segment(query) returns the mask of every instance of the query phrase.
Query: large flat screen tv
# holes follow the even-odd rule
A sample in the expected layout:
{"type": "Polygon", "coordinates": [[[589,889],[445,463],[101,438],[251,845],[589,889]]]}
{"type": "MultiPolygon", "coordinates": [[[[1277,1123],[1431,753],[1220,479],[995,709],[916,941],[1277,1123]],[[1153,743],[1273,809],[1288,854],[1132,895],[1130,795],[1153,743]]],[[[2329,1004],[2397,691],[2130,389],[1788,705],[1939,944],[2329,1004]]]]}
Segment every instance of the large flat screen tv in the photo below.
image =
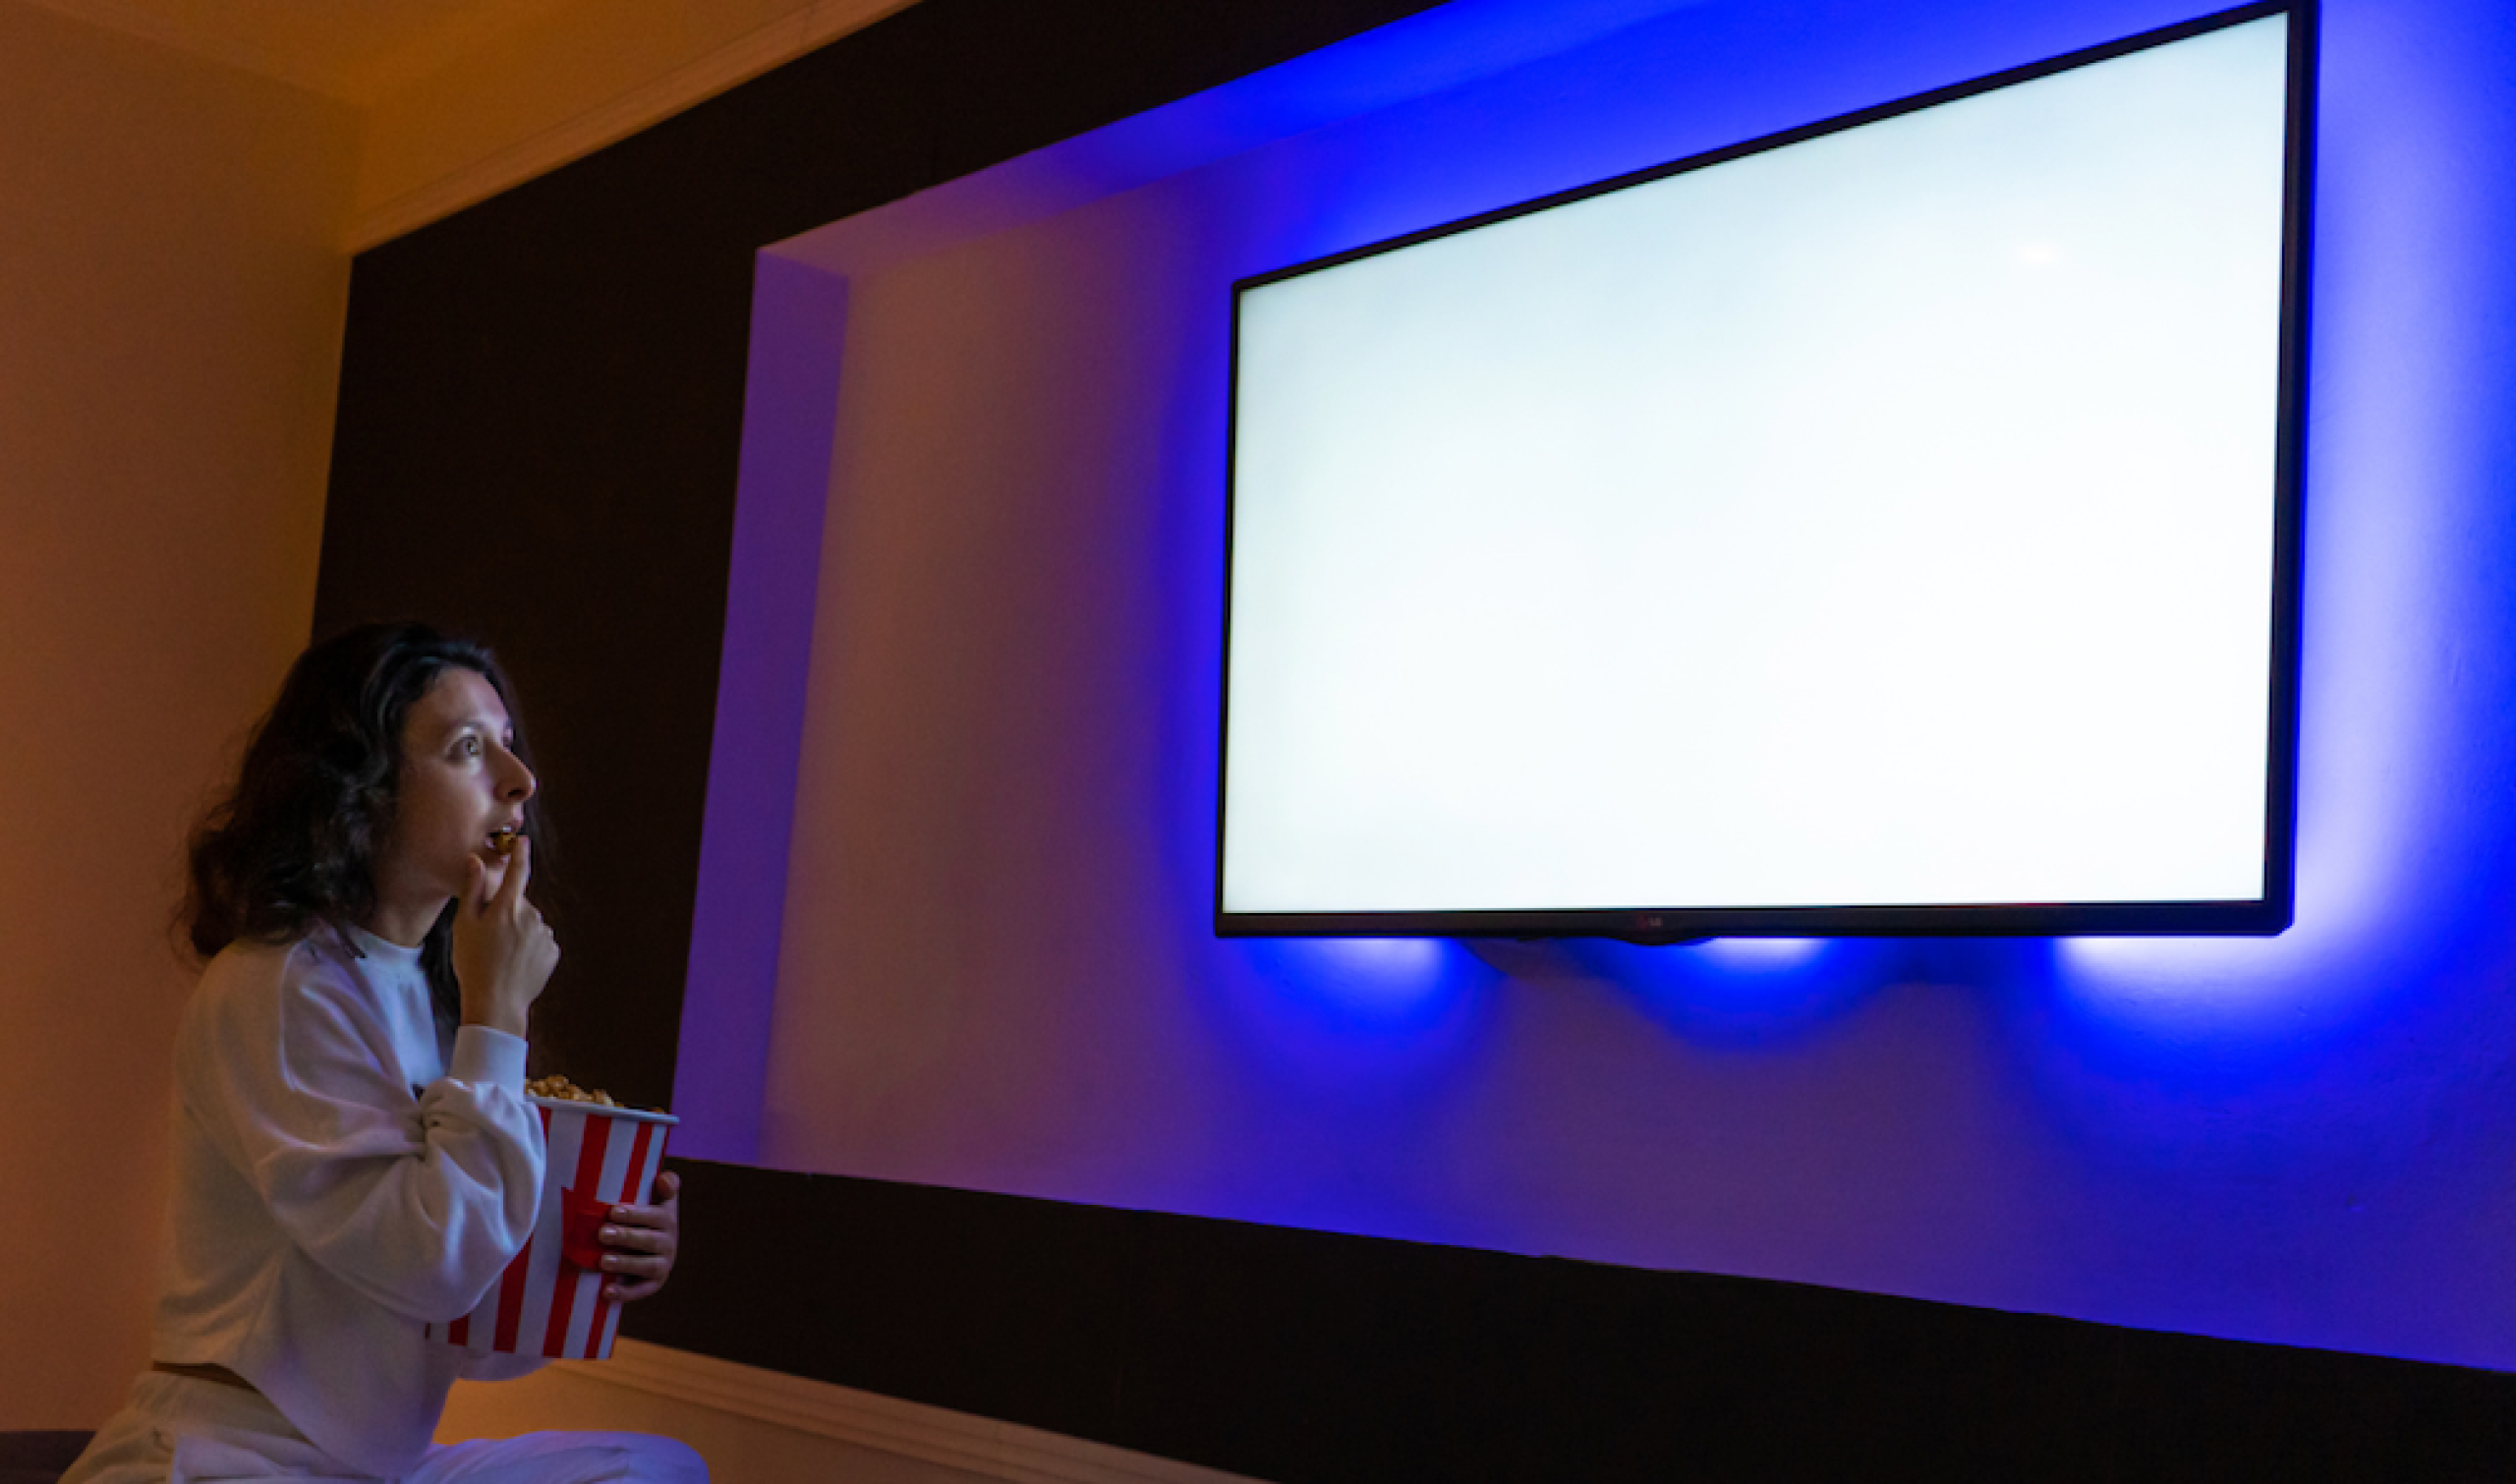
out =
{"type": "Polygon", "coordinates": [[[1594,935],[1662,942],[1717,935],[2277,933],[2290,922],[2313,11],[2251,5],[1236,283],[1217,928],[1222,934],[1594,935]]]}

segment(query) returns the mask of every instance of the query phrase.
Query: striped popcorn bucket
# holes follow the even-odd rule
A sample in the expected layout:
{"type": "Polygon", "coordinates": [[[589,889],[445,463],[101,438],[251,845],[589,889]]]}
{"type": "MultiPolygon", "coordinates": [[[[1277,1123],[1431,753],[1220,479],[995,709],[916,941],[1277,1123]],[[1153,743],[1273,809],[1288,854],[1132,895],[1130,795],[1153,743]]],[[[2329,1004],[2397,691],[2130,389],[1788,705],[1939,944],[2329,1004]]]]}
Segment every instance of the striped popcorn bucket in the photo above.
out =
{"type": "Polygon", "coordinates": [[[602,1297],[601,1247],[597,1234],[613,1205],[647,1203],[662,1159],[668,1130],[678,1120],[667,1114],[533,1097],[543,1119],[549,1154],[536,1229],[494,1285],[469,1315],[428,1327],[428,1338],[472,1349],[570,1359],[601,1359],[610,1356],[619,1317],[618,1306],[602,1297]]]}

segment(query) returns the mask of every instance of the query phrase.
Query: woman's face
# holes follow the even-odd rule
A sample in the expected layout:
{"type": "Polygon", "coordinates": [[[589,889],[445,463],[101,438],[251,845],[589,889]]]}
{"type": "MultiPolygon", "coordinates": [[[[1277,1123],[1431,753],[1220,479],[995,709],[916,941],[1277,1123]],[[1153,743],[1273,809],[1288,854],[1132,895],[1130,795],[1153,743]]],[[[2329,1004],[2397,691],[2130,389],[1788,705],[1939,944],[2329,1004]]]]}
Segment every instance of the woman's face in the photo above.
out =
{"type": "Polygon", "coordinates": [[[497,691],[482,673],[456,665],[443,669],[405,717],[397,809],[377,866],[378,902],[424,907],[431,919],[445,897],[462,895],[468,885],[469,862],[477,857],[486,863],[491,890],[502,881],[505,863],[489,840],[500,828],[522,828],[524,804],[538,786],[534,775],[511,751],[512,723],[497,691]]]}

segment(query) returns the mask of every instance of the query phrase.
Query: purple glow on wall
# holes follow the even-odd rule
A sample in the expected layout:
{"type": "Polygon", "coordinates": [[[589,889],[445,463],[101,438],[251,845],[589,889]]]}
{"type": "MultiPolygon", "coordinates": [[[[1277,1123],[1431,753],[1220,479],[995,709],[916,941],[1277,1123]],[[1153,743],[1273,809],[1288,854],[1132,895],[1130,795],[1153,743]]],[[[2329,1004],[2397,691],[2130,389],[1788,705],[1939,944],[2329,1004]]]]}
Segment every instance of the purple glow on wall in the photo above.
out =
{"type": "MultiPolygon", "coordinates": [[[[2157,0],[1565,6],[1462,2],[780,247],[849,286],[847,322],[794,364],[796,437],[744,476],[723,701],[678,1104],[767,1164],[1647,1265],[1752,1274],[2122,1323],[2515,1367],[2516,1111],[2502,1095],[2516,1028],[2516,271],[2498,249],[2516,225],[2516,106],[2495,62],[2516,50],[2516,13],[2476,0],[2352,0],[2326,5],[2309,468],[2297,927],[2274,940],[1627,944],[1218,942],[1212,936],[1227,288],[1233,277],[2187,17],[2157,0]],[[868,436],[840,458],[810,611],[741,579],[762,493],[823,489],[808,428],[816,399],[868,436]],[[737,724],[787,729],[786,754],[727,741],[737,724]]],[[[784,395],[755,342],[754,414],[784,395]]]]}
{"type": "Polygon", "coordinates": [[[2505,761],[2471,745],[2506,724],[2501,704],[2478,671],[2504,665],[2512,624],[2502,586],[2474,578],[2506,562],[2503,529],[2504,391],[2516,378],[2507,328],[2506,270],[2481,257],[2506,225],[2504,120],[2441,76],[2399,14],[2337,6],[2328,15],[2316,237],[2317,268],[2302,686],[2298,925],[2276,942],[2091,939],[2068,943],[2065,954],[2084,1000],[2162,1031],[2179,1019],[2288,1038],[2309,1022],[2342,1030],[2393,1012],[2410,984],[2403,973],[2487,928],[2472,917],[2500,911],[2480,876],[2454,864],[2487,855],[2510,825],[2505,761]]]}
{"type": "Polygon", "coordinates": [[[844,284],[808,266],[765,255],[758,260],[736,521],[698,887],[672,1105],[681,1120],[676,1149],[686,1157],[742,1163],[758,1157],[760,1099],[775,990],[813,602],[817,584],[845,311],[844,284]]]}

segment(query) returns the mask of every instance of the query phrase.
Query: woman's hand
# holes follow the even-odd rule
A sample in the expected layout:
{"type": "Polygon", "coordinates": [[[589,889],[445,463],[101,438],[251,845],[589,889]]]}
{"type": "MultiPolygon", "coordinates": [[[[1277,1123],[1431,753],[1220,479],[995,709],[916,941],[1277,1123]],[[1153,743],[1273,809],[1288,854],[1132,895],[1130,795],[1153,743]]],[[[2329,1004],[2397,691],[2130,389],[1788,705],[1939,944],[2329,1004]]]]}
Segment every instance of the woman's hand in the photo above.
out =
{"type": "Polygon", "coordinates": [[[677,1210],[678,1174],[667,1170],[657,1175],[654,1191],[658,1204],[613,1206],[609,1222],[599,1230],[599,1239],[608,1250],[602,1259],[602,1267],[607,1276],[602,1296],[618,1303],[649,1297],[664,1284],[677,1255],[678,1220],[677,1210]]]}
{"type": "Polygon", "coordinates": [[[452,933],[452,962],[461,993],[463,1023],[485,1025],[519,1037],[526,1037],[530,1009],[547,983],[560,954],[554,935],[523,893],[531,866],[531,839],[521,836],[493,882],[488,868],[477,855],[471,860],[468,889],[457,904],[452,933]]]}

